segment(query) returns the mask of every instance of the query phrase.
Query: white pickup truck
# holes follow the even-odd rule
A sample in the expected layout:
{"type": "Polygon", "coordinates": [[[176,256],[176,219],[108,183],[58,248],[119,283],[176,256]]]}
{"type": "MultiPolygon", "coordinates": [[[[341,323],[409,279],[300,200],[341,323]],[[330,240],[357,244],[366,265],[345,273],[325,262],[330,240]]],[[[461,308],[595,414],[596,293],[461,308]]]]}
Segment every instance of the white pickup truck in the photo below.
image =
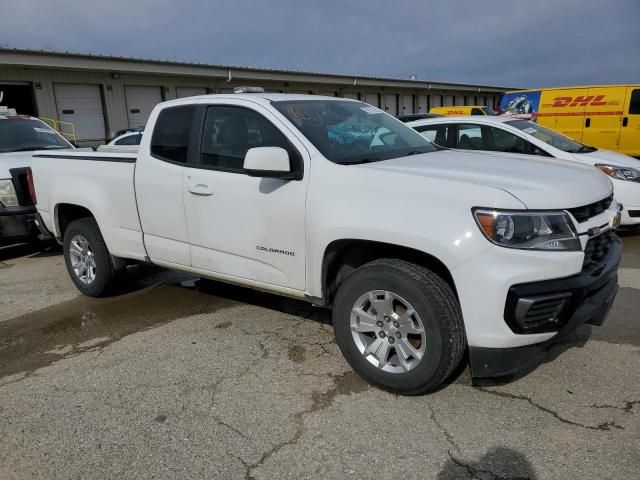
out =
{"type": "Polygon", "coordinates": [[[507,375],[532,367],[554,341],[583,323],[602,324],[617,292],[617,272],[622,244],[613,231],[621,217],[608,178],[594,168],[555,160],[492,156],[439,149],[411,128],[376,108],[354,100],[302,95],[247,93],[193,97],[162,103],[152,112],[137,155],[112,153],[36,153],[32,167],[37,208],[47,228],[63,244],[67,268],[78,289],[90,296],[107,295],[119,270],[132,261],[144,262],[300,299],[332,308],[336,341],[350,365],[370,383],[393,392],[410,395],[429,392],[446,382],[468,349],[472,375],[481,377],[507,375]]]}
{"type": "Polygon", "coordinates": [[[32,160],[33,152],[39,150],[52,150],[73,149],[74,147],[55,130],[38,118],[16,114],[15,110],[0,105],[0,246],[12,244],[20,242],[47,238],[40,230],[36,217],[36,208],[30,196],[28,189],[27,172],[32,160]]]}

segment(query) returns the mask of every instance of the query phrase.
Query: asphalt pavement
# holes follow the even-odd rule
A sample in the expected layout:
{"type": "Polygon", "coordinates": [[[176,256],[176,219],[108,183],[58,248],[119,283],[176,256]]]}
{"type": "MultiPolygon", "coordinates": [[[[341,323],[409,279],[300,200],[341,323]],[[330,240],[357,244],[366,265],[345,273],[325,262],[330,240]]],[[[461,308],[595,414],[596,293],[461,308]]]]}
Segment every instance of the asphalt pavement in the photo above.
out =
{"type": "Polygon", "coordinates": [[[640,324],[640,235],[626,232],[618,298],[603,327],[584,326],[565,343],[555,347],[549,361],[520,378],[471,383],[468,370],[463,368],[448,387],[425,397],[400,397],[370,387],[352,372],[336,347],[328,312],[300,302],[148,267],[130,267],[118,295],[104,300],[81,297],[69,281],[59,250],[39,251],[29,246],[0,249],[0,478],[139,479],[151,478],[280,479],[322,478],[385,479],[634,479],[640,477],[640,324]]]}

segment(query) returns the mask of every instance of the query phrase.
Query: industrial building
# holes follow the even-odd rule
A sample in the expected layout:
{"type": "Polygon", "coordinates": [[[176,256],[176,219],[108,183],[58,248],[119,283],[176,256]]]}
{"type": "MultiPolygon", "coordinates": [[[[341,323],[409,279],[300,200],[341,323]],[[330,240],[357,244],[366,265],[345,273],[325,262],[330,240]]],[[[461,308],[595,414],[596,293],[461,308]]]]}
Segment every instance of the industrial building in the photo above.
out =
{"type": "Polygon", "coordinates": [[[495,107],[506,87],[435,82],[413,79],[398,79],[238,67],[83,54],[0,48],[0,105],[14,108],[21,114],[37,116],[58,121],[62,130],[74,129],[77,140],[82,144],[101,143],[120,129],[144,126],[153,107],[161,101],[209,93],[228,93],[238,86],[262,86],[266,91],[317,94],[358,99],[383,109],[393,115],[428,112],[433,106],[474,105],[487,105],[495,107]]]}

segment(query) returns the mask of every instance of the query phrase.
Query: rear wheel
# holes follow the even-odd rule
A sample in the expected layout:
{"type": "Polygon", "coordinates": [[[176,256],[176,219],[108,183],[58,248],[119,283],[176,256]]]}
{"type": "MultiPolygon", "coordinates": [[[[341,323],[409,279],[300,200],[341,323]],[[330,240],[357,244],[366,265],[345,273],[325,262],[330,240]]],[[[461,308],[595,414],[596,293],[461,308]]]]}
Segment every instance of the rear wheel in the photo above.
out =
{"type": "Polygon", "coordinates": [[[439,276],[427,269],[405,261],[384,259],[372,262],[359,268],[342,283],[335,298],[333,314],[333,323],[337,342],[344,356],[355,371],[371,384],[392,392],[405,395],[416,395],[430,392],[438,388],[451,374],[460,363],[465,347],[465,335],[460,307],[450,286],[439,276]]]}
{"type": "Polygon", "coordinates": [[[83,218],[70,223],[65,232],[64,236],[63,247],[66,266],[72,280],[78,289],[86,295],[94,297],[106,296],[113,288],[117,272],[113,264],[112,259],[96,222],[93,218],[83,218]]]}

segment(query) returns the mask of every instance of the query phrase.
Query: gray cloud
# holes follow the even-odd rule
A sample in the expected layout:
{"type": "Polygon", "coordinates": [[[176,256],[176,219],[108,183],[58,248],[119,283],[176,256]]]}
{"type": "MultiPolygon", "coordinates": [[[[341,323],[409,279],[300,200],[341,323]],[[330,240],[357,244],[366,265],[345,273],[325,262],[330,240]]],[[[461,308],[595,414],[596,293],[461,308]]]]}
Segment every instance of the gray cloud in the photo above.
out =
{"type": "Polygon", "coordinates": [[[114,0],[107,2],[22,0],[9,2],[5,0],[0,8],[0,44],[21,48],[49,49],[198,62],[367,75],[406,77],[412,74],[427,80],[514,86],[545,86],[570,84],[619,83],[640,83],[640,4],[637,0],[583,1],[443,0],[420,1],[338,0],[238,0],[216,1],[194,0],[114,0]]]}

